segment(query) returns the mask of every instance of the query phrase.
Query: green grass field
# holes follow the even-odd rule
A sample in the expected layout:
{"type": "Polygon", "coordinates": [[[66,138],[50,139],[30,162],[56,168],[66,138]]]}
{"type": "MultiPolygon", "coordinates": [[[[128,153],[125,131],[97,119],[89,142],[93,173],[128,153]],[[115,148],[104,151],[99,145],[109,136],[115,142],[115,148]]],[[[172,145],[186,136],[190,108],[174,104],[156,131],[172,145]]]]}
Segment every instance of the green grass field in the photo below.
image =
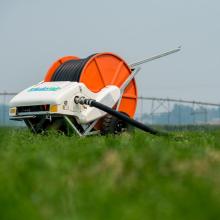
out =
{"type": "Polygon", "coordinates": [[[189,132],[175,134],[183,137],[178,140],[172,138],[156,137],[137,131],[131,134],[123,134],[122,136],[96,137],[79,138],[75,136],[69,137],[54,133],[45,136],[33,135],[24,129],[10,129],[0,128],[0,220],[25,220],[40,219],[67,220],[72,219],[81,220],[100,219],[104,220],[113,219],[127,220],[158,219],[182,219],[186,220],[219,219],[220,213],[220,130],[203,132],[189,132]]]}

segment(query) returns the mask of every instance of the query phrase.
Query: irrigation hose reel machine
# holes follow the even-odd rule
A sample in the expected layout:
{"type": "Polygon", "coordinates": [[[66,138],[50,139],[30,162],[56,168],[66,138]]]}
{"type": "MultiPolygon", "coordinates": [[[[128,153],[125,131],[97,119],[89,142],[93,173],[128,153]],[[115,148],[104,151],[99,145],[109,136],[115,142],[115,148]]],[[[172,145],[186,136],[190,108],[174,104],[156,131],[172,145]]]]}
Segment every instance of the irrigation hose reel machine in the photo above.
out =
{"type": "Polygon", "coordinates": [[[100,133],[105,134],[113,133],[114,134],[120,133],[128,129],[129,124],[152,134],[160,134],[160,132],[133,119],[136,110],[138,97],[135,77],[141,68],[140,65],[180,51],[180,46],[179,48],[151,57],[129,65],[120,57],[111,53],[100,53],[92,55],[87,58],[83,59],[73,56],[67,56],[55,61],[48,71],[43,81],[24,90],[15,96],[10,102],[9,117],[13,120],[23,120],[29,129],[35,133],[41,133],[51,129],[55,129],[70,135],[74,130],[78,135],[82,136],[100,133]]]}

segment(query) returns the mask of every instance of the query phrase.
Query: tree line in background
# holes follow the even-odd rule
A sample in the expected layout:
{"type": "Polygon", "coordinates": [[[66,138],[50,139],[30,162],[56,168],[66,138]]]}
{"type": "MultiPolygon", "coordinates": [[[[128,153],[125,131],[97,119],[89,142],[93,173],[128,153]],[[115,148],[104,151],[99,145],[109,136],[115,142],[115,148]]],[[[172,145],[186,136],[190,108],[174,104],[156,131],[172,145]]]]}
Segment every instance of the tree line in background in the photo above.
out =
{"type": "Polygon", "coordinates": [[[142,115],[141,120],[142,122],[156,124],[165,125],[169,124],[172,125],[203,124],[209,123],[210,124],[219,124],[220,122],[220,108],[214,107],[216,108],[206,108],[202,106],[197,108],[194,108],[186,105],[180,104],[175,104],[173,108],[170,112],[163,112],[159,113],[147,114],[146,113],[142,115]]]}

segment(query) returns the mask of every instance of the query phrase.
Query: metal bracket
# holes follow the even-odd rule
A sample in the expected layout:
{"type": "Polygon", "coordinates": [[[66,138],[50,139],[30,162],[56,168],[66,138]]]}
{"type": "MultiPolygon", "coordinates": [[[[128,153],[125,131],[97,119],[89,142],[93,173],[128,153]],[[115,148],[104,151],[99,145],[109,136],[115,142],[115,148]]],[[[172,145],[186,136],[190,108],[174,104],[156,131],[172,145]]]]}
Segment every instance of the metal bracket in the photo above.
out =
{"type": "Polygon", "coordinates": [[[139,67],[135,68],[132,72],[132,74],[130,74],[128,78],[127,78],[120,88],[120,91],[122,95],[123,93],[126,88],[134,78],[141,69],[141,67],[139,67]]]}
{"type": "Polygon", "coordinates": [[[24,120],[24,121],[28,128],[32,130],[33,133],[37,133],[37,132],[30,120],[27,118],[25,119],[24,120]]]}
{"type": "Polygon", "coordinates": [[[137,69],[136,67],[125,81],[120,88],[120,94],[121,92],[120,96],[117,106],[116,110],[117,109],[118,111],[122,98],[123,94],[125,90],[130,83],[141,69],[141,67],[137,67],[137,69]]]}
{"type": "MultiPolygon", "coordinates": [[[[83,135],[90,135],[90,134],[95,132],[91,132],[91,131],[97,123],[98,121],[98,119],[93,122],[91,124],[86,130],[85,128],[85,133],[84,131],[83,135]]],[[[97,131],[96,130],[96,132],[97,132],[97,131]]],[[[99,134],[99,131],[98,132],[99,134]]]]}
{"type": "Polygon", "coordinates": [[[74,129],[77,134],[81,137],[83,136],[81,133],[72,122],[67,116],[64,116],[64,118],[69,125],[74,129]]]}
{"type": "Polygon", "coordinates": [[[91,133],[91,131],[97,123],[98,121],[98,119],[91,123],[88,128],[86,128],[82,134],[77,128],[68,117],[69,116],[64,116],[64,118],[66,121],[75,131],[80,137],[86,136],[94,134],[99,134],[100,132],[99,130],[95,131],[92,131],[91,133]]]}

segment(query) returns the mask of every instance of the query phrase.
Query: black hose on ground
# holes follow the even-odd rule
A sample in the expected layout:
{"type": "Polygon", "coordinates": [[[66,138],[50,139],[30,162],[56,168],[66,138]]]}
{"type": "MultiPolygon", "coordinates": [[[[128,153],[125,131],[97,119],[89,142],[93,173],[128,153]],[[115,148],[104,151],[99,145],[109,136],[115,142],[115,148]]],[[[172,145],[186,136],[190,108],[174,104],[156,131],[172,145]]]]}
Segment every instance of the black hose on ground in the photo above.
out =
{"type": "Polygon", "coordinates": [[[107,113],[116,117],[121,120],[125,121],[125,122],[146,132],[154,135],[163,136],[168,136],[169,134],[165,132],[161,131],[159,131],[153,128],[139,122],[129,117],[122,113],[115,110],[92,99],[88,99],[81,97],[76,96],[74,101],[75,101],[76,104],[87,105],[97,108],[107,113]]]}

